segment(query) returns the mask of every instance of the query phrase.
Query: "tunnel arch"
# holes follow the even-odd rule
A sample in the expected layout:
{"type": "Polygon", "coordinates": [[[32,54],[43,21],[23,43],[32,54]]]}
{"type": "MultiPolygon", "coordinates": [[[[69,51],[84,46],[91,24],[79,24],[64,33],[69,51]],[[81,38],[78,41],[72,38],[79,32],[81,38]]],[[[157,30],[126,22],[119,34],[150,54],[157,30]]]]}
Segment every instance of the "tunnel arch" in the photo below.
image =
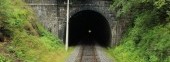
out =
{"type": "Polygon", "coordinates": [[[73,14],[71,14],[71,16],[69,20],[69,45],[71,46],[76,45],[81,43],[82,45],[82,43],[85,44],[91,44],[96,43],[100,45],[105,47],[110,46],[111,40],[111,29],[108,21],[105,16],[104,16],[100,13],[96,11],[92,10],[84,10],[77,12],[73,14]]]}

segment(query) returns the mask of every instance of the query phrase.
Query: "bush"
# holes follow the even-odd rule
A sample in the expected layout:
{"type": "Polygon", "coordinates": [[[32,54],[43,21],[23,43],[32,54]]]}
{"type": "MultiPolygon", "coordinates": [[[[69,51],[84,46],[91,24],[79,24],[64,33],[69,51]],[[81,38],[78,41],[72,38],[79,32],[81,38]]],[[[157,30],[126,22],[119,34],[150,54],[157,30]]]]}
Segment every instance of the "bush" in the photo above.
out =
{"type": "Polygon", "coordinates": [[[4,31],[3,34],[5,33],[9,35],[10,37],[9,41],[10,40],[4,49],[7,52],[0,56],[0,62],[5,62],[11,60],[10,62],[20,61],[27,62],[47,62],[64,60],[63,57],[64,59],[67,55],[65,51],[64,53],[64,46],[57,37],[56,37],[45,29],[44,28],[38,21],[37,23],[35,16],[32,11],[29,7],[25,5],[25,3],[20,0],[0,0],[0,34],[3,27],[4,31]],[[45,60],[43,59],[47,59],[47,57],[51,60],[45,60]],[[54,57],[58,57],[59,58],[51,59],[54,57]],[[60,53],[62,53],[65,55],[60,55],[60,53]],[[6,56],[6,55],[10,55],[11,56],[6,56]],[[5,59],[5,58],[9,58],[10,59],[5,59]]]}
{"type": "Polygon", "coordinates": [[[138,1],[130,0],[114,0],[112,7],[116,12],[117,14],[117,18],[116,20],[118,21],[125,16],[131,16],[126,20],[130,22],[127,30],[130,30],[125,32],[127,33],[123,35],[125,36],[121,39],[121,41],[122,43],[118,46],[114,48],[110,48],[109,51],[110,54],[116,58],[118,62],[170,62],[169,58],[170,38],[170,21],[169,23],[170,18],[170,14],[169,9],[170,5],[170,1],[162,0],[156,0],[158,1],[152,0],[142,0],[138,1]]]}

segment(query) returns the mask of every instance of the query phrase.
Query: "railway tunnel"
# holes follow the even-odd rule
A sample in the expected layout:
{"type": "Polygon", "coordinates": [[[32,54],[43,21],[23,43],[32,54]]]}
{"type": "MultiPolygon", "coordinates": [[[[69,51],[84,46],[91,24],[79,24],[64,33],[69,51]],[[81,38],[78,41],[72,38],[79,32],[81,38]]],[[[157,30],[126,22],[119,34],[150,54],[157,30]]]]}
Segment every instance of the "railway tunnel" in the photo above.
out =
{"type": "Polygon", "coordinates": [[[89,10],[85,10],[78,12],[70,17],[69,24],[69,46],[74,46],[80,44],[85,44],[87,45],[96,43],[104,47],[110,46],[111,38],[111,31],[110,26],[108,22],[105,17],[101,14],[95,11],[89,10]]]}

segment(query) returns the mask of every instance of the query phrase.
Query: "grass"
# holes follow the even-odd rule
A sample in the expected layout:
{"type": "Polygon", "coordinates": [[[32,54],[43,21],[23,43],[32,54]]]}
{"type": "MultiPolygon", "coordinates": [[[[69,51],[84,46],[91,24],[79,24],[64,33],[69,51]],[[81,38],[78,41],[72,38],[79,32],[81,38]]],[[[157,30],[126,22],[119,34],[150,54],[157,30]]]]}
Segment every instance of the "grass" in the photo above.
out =
{"type": "Polygon", "coordinates": [[[158,0],[159,1],[151,0],[144,0],[146,1],[141,0],[137,1],[133,0],[114,0],[112,7],[115,11],[117,16],[116,20],[120,22],[122,18],[127,21],[130,22],[126,25],[128,26],[121,40],[119,45],[108,49],[108,53],[113,57],[119,62],[170,62],[170,39],[170,14],[169,9],[170,5],[170,1],[158,0]],[[129,17],[126,17],[127,16],[129,17]]]}
{"type": "Polygon", "coordinates": [[[64,61],[68,56],[72,50],[72,47],[67,53],[64,49],[64,44],[56,37],[45,29],[36,19],[36,17],[32,11],[25,3],[20,0],[0,0],[0,35],[2,32],[2,34],[0,38],[2,40],[0,44],[0,50],[1,48],[0,55],[0,62],[15,62],[19,61],[24,62],[64,62],[64,61]],[[6,40],[3,39],[8,39],[6,40]]]}

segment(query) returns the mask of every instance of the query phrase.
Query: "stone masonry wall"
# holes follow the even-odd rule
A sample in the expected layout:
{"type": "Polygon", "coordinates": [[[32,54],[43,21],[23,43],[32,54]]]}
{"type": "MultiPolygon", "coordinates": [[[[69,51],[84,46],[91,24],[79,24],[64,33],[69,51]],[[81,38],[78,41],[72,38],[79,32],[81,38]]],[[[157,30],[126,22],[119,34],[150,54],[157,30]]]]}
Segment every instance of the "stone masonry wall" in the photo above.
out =
{"type": "MultiPolygon", "coordinates": [[[[66,9],[67,11],[66,6],[67,0],[24,0],[24,1],[29,4],[28,5],[32,7],[38,17],[38,19],[45,27],[47,29],[51,32],[57,36],[62,40],[64,41],[65,36],[66,20],[66,9]]],[[[112,5],[111,1],[113,0],[70,0],[70,17],[80,11],[87,10],[92,10],[97,12],[103,15],[108,21],[110,25],[110,27],[112,31],[112,40],[110,44],[113,45],[117,43],[121,37],[121,33],[118,28],[121,28],[121,25],[117,25],[121,23],[117,23],[119,22],[114,20],[115,15],[114,17],[114,12],[110,10],[109,11],[110,7],[111,3],[112,5]]]]}

